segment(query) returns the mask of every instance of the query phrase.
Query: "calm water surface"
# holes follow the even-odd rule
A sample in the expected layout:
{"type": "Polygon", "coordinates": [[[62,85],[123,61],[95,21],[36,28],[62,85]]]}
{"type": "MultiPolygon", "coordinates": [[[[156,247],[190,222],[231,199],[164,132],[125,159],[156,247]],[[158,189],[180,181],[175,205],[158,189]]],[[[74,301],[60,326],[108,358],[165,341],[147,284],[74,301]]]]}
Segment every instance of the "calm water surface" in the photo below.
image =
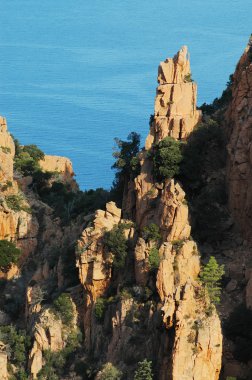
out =
{"type": "Polygon", "coordinates": [[[114,174],[110,168],[113,162],[112,153],[114,136],[125,138],[130,131],[138,131],[144,139],[147,134],[149,115],[153,112],[157,67],[160,61],[174,54],[184,44],[189,45],[193,78],[197,81],[199,89],[198,103],[207,102],[220,95],[244,48],[251,32],[252,0],[212,0],[207,2],[195,0],[152,1],[136,0],[119,1],[95,0],[42,0],[2,0],[0,5],[1,17],[0,46],[0,114],[7,117],[10,131],[24,144],[36,143],[48,154],[68,156],[72,160],[77,177],[82,189],[100,187],[110,188],[114,174]]]}

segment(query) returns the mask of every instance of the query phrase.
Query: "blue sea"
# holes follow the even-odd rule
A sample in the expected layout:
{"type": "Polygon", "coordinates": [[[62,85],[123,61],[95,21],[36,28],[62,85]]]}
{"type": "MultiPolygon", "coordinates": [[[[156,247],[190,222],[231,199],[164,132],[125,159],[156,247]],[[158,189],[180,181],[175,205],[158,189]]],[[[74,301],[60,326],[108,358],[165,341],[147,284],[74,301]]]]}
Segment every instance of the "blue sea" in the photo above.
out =
{"type": "Polygon", "coordinates": [[[48,154],[67,156],[72,160],[77,179],[82,189],[111,186],[114,174],[112,170],[114,137],[125,139],[131,130],[139,132],[144,140],[148,132],[148,118],[153,111],[156,84],[157,68],[160,61],[175,54],[183,44],[189,45],[193,78],[198,84],[198,104],[211,101],[222,92],[228,79],[245,47],[251,32],[252,0],[212,0],[208,1],[190,0],[133,0],[42,0],[1,0],[0,63],[0,114],[6,117],[10,131],[24,144],[35,143],[48,154]]]}

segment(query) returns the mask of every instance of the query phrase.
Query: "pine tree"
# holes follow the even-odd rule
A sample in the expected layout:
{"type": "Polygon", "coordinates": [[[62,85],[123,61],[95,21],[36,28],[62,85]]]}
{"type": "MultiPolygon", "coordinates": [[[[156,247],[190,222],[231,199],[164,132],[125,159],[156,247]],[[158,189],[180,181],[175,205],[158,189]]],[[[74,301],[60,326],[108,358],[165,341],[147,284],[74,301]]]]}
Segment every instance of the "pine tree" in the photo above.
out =
{"type": "Polygon", "coordinates": [[[148,359],[144,359],[143,361],[138,363],[138,367],[136,371],[135,370],[134,380],[152,380],[153,378],[152,370],[151,368],[152,362],[147,360],[148,359]]]}
{"type": "Polygon", "coordinates": [[[200,276],[203,283],[208,292],[211,302],[217,305],[220,301],[221,290],[220,281],[225,272],[224,269],[224,265],[219,265],[215,258],[211,256],[208,263],[205,265],[202,271],[200,276]]]}

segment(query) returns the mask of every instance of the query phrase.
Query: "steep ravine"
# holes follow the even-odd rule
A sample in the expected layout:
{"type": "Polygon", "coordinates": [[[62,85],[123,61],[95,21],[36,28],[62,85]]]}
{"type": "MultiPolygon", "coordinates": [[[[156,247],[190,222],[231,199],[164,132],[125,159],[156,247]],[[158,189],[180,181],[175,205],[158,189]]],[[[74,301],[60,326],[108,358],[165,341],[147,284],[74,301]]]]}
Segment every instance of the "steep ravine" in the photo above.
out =
{"type": "Polygon", "coordinates": [[[0,239],[14,243],[22,252],[16,263],[1,268],[0,325],[0,378],[4,380],[55,380],[118,379],[133,380],[140,361],[150,361],[154,380],[187,380],[250,379],[252,366],[249,350],[252,340],[250,317],[252,286],[252,267],[250,235],[250,190],[251,98],[252,79],[251,48],[249,44],[236,69],[227,99],[223,97],[212,105],[197,109],[197,85],[192,79],[187,47],[183,47],[175,56],[160,63],[154,112],[150,120],[150,129],[144,148],[134,156],[128,174],[124,175],[122,207],[115,203],[114,191],[80,192],[74,179],[71,162],[64,157],[45,156],[33,146],[22,147],[10,136],[4,117],[0,121],[0,192],[0,239]],[[225,268],[221,301],[217,312],[200,279],[200,270],[213,255],[225,268]],[[180,172],[161,175],[159,150],[162,144],[170,144],[176,155],[181,149],[180,172]],[[105,376],[111,365],[114,378],[105,376]],[[248,326],[247,335],[244,326],[248,326]]]}

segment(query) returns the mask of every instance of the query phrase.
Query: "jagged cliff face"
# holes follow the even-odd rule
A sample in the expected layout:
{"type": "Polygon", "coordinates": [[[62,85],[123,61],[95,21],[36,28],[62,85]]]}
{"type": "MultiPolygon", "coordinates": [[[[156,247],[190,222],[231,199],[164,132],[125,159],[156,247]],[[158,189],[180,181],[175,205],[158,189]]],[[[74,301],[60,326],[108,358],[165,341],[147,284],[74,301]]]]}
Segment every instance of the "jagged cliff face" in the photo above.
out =
{"type": "Polygon", "coordinates": [[[251,41],[246,48],[238,64],[233,77],[232,92],[232,100],[225,114],[225,125],[229,140],[228,145],[228,158],[227,177],[229,196],[229,205],[237,224],[248,239],[251,239],[252,219],[251,221],[252,205],[252,189],[251,185],[252,171],[252,134],[251,132],[252,120],[252,44],[251,41]]]}
{"type": "MultiPolygon", "coordinates": [[[[168,59],[159,65],[157,93],[155,103],[155,112],[145,146],[146,150],[140,153],[141,173],[128,187],[129,191],[125,194],[123,215],[134,215],[135,227],[125,231],[126,236],[131,239],[131,244],[134,261],[134,282],[140,289],[146,285],[158,294],[158,301],[150,307],[148,314],[142,320],[146,330],[147,341],[135,345],[135,351],[152,359],[157,365],[156,369],[158,380],[217,380],[221,371],[222,339],[220,321],[214,308],[210,317],[206,312],[209,307],[209,300],[200,296],[202,289],[198,279],[200,268],[200,259],[196,243],[190,237],[191,228],[188,218],[188,207],[185,200],[185,194],[180,185],[172,180],[168,180],[162,183],[155,183],[152,172],[152,163],[147,153],[154,145],[169,135],[179,140],[184,139],[190,134],[202,116],[196,109],[196,100],[197,86],[191,79],[187,48],[183,47],[173,59],[168,59]],[[151,273],[148,260],[153,244],[143,239],[143,228],[153,223],[159,227],[162,239],[159,248],[160,265],[155,276],[151,273]],[[158,330],[154,322],[161,318],[158,330]]],[[[132,312],[134,298],[127,301],[123,300],[106,311],[103,327],[94,318],[94,308],[97,297],[106,297],[108,289],[114,280],[106,258],[108,253],[103,244],[104,231],[122,223],[121,212],[113,205],[107,203],[107,210],[103,212],[99,211],[94,220],[93,227],[85,229],[78,243],[77,256],[77,264],[84,293],[85,306],[84,321],[85,337],[88,347],[98,359],[106,351],[105,361],[110,361],[124,369],[127,350],[132,351],[132,345],[128,346],[129,337],[132,342],[139,333],[134,326],[129,329],[126,316],[132,312]],[[104,336],[104,330],[110,331],[110,338],[104,336]]],[[[132,378],[131,364],[125,368],[128,378],[132,378]]],[[[124,273],[129,269],[125,268],[124,273]]]]}

